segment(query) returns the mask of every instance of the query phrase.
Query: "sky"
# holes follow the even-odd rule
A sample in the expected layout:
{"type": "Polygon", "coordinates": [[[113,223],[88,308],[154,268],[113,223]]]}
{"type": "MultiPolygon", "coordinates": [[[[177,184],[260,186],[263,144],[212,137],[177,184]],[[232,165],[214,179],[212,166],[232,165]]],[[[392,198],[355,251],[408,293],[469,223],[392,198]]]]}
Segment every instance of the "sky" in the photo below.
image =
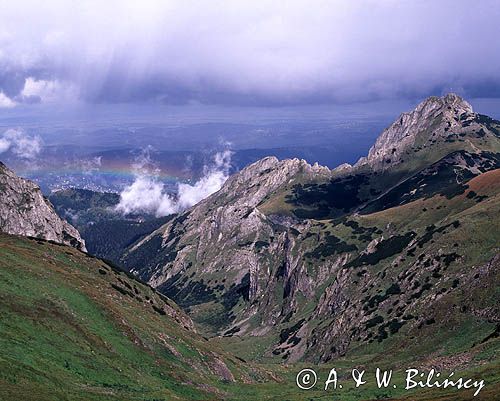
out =
{"type": "Polygon", "coordinates": [[[0,109],[47,107],[55,112],[76,104],[96,105],[123,104],[247,106],[258,107],[331,104],[361,104],[365,102],[417,99],[453,91],[467,98],[500,98],[500,2],[494,0],[470,1],[463,0],[417,1],[384,0],[342,1],[303,0],[277,1],[195,1],[185,0],[57,1],[0,0],[0,109]]]}

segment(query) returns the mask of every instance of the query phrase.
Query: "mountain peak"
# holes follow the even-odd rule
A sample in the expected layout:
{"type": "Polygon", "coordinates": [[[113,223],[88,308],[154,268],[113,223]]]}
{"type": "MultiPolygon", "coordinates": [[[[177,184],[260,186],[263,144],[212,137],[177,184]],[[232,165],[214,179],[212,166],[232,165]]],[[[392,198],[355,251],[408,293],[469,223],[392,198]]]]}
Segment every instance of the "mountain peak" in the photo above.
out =
{"type": "Polygon", "coordinates": [[[465,112],[469,113],[473,113],[472,106],[466,101],[458,95],[454,93],[449,93],[441,97],[433,96],[429,97],[423,101],[416,107],[415,112],[422,113],[428,113],[437,110],[441,110],[453,114],[457,114],[459,115],[465,112]]]}
{"type": "Polygon", "coordinates": [[[389,127],[384,130],[370,150],[367,157],[361,158],[355,166],[359,167],[367,165],[378,170],[387,168],[400,162],[402,154],[415,144],[429,142],[426,146],[436,142],[436,138],[445,138],[453,132],[463,129],[461,121],[475,115],[471,105],[455,93],[449,93],[442,97],[432,96],[419,103],[413,111],[402,113],[389,127]]]}
{"type": "Polygon", "coordinates": [[[267,194],[276,190],[280,187],[292,183],[298,176],[309,177],[323,176],[326,177],[331,177],[331,171],[328,167],[322,166],[317,163],[311,165],[305,160],[296,158],[280,160],[273,156],[269,156],[262,159],[246,167],[228,179],[219,192],[211,196],[213,197],[224,196],[235,200],[235,202],[254,207],[265,198],[267,194]]]}

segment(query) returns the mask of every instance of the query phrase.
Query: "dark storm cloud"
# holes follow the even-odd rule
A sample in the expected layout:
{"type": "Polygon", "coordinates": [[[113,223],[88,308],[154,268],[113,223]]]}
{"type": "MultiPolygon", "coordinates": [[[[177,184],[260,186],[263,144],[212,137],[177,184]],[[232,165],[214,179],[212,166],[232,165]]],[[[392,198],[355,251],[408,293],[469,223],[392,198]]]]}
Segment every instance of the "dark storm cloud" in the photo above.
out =
{"type": "Polygon", "coordinates": [[[418,97],[452,91],[475,97],[500,96],[500,68],[500,4],[496,1],[359,1],[194,1],[84,1],[78,3],[54,0],[42,3],[33,1],[11,2],[0,9],[0,104],[45,101],[130,102],[188,103],[193,101],[206,103],[267,105],[365,101],[378,99],[418,97]]]}

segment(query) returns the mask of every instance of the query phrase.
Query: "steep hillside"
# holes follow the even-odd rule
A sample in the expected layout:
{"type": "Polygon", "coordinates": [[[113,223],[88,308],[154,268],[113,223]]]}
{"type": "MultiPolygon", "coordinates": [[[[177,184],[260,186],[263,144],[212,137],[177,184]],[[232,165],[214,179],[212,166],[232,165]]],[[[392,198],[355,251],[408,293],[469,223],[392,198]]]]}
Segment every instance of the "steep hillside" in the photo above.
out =
{"type": "Polygon", "coordinates": [[[238,393],[247,386],[248,393],[257,381],[275,382],[271,376],[222,351],[195,332],[192,321],[170,300],[143,284],[102,262],[72,248],[41,241],[0,234],[0,400],[23,400],[49,401],[60,400],[204,400],[239,399],[238,393]]]}
{"type": "Polygon", "coordinates": [[[481,353],[476,347],[497,332],[500,319],[496,286],[498,274],[500,159],[500,123],[473,112],[469,104],[454,94],[439,98],[429,98],[410,113],[405,113],[381,134],[368,156],[353,166],[343,165],[333,170],[296,160],[263,159],[230,178],[220,191],[175,218],[130,248],[121,260],[125,266],[182,306],[206,333],[222,335],[220,342],[240,351],[246,357],[262,360],[323,361],[355,353],[376,356],[389,350],[407,361],[456,357],[446,362],[452,365],[461,362],[460,352],[481,353]]]}
{"type": "Polygon", "coordinates": [[[54,241],[60,243],[70,245],[81,250],[85,250],[85,244],[77,230],[57,215],[52,205],[44,197],[40,189],[35,183],[17,176],[3,164],[0,162],[0,231],[12,234],[35,237],[54,241]]]}

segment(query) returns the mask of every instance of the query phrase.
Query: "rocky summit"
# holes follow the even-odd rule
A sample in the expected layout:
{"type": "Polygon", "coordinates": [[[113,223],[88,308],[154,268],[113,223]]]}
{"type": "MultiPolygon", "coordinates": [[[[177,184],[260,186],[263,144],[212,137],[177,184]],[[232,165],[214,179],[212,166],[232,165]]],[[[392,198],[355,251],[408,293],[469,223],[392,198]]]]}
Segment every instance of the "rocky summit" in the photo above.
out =
{"type": "Polygon", "coordinates": [[[0,162],[0,231],[10,234],[34,237],[72,246],[86,252],[85,244],[77,230],[71,225],[59,217],[50,203],[43,195],[40,189],[35,183],[19,177],[0,162]]]}
{"type": "Polygon", "coordinates": [[[499,281],[500,143],[500,122],[474,112],[468,103],[454,93],[441,97],[431,97],[400,117],[381,134],[367,156],[353,166],[343,165],[333,170],[296,159],[280,161],[273,157],[263,159],[232,176],[218,192],[168,222],[129,247],[120,260],[126,268],[177,302],[193,319],[201,330],[226,346],[243,350],[241,356],[253,359],[326,361],[344,355],[379,355],[382,350],[406,359],[452,366],[482,351],[497,330],[500,317],[494,283],[499,281]],[[459,340],[468,355],[446,355],[443,351],[459,340]]]}
{"type": "Polygon", "coordinates": [[[455,94],[450,93],[443,97],[431,97],[422,102],[412,111],[408,113],[402,113],[395,122],[380,135],[366,157],[361,159],[355,166],[359,167],[367,165],[376,170],[389,168],[396,164],[401,163],[407,150],[418,144],[429,146],[440,139],[450,139],[450,133],[459,134],[470,129],[465,128],[477,124],[476,128],[480,129],[479,122],[474,120],[475,115],[470,104],[455,94]],[[463,121],[469,121],[464,127],[463,121]]]}

